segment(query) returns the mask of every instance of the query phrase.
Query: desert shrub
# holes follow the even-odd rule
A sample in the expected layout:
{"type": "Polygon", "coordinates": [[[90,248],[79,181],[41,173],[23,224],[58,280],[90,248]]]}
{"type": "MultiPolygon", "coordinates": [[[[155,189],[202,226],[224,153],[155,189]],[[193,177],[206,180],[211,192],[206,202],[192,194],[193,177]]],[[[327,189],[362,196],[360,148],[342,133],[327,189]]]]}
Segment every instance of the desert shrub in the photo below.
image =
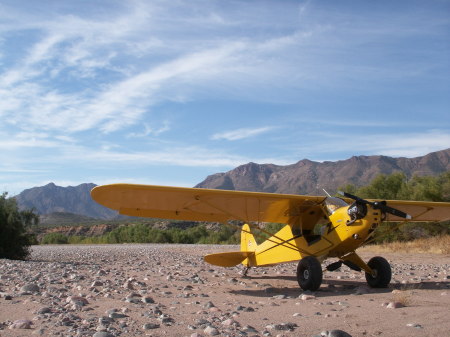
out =
{"type": "Polygon", "coordinates": [[[68,238],[66,235],[59,233],[49,233],[44,236],[41,241],[41,244],[68,244],[69,242],[68,238]]]}
{"type": "Polygon", "coordinates": [[[3,193],[0,197],[0,258],[17,259],[22,260],[27,258],[30,252],[29,248],[35,241],[34,237],[31,234],[27,233],[27,229],[31,226],[37,224],[39,219],[37,215],[32,210],[28,211],[19,211],[16,200],[13,198],[7,198],[7,193],[3,193]]]}
{"type": "MultiPolygon", "coordinates": [[[[267,232],[272,234],[272,235],[276,233],[283,228],[287,224],[277,223],[269,223],[264,226],[264,230],[267,232]]],[[[256,242],[260,244],[269,238],[269,234],[266,233],[261,231],[256,230],[252,230],[253,235],[254,234],[256,242]]]]}
{"type": "Polygon", "coordinates": [[[194,244],[201,243],[210,244],[208,243],[216,244],[220,243],[229,244],[234,244],[239,242],[239,233],[238,228],[234,229],[226,226],[221,227],[219,231],[209,231],[202,224],[184,229],[178,228],[160,229],[154,228],[148,224],[132,224],[134,225],[122,226],[117,228],[110,232],[98,237],[71,236],[67,237],[67,242],[56,242],[56,238],[53,234],[50,238],[44,237],[46,239],[45,243],[70,243],[74,244],[123,243],[171,243],[194,244]]]}
{"type": "Polygon", "coordinates": [[[235,234],[237,230],[233,228],[231,228],[227,226],[222,226],[219,231],[216,231],[210,232],[208,236],[204,237],[203,237],[196,243],[207,244],[234,244],[239,242],[236,238],[235,234]]]}

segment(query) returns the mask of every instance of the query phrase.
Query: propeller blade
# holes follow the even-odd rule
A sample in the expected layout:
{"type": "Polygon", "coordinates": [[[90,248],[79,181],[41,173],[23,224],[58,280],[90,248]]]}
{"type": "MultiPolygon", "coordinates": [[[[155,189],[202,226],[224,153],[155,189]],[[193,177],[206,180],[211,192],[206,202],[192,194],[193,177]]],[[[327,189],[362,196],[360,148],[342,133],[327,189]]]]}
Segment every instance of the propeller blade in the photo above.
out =
{"type": "Polygon", "coordinates": [[[386,213],[389,213],[393,215],[407,219],[412,219],[411,215],[397,209],[387,206],[386,202],[385,201],[383,202],[375,202],[374,204],[374,208],[377,208],[386,213]]]}
{"type": "Polygon", "coordinates": [[[357,201],[361,201],[365,203],[369,203],[367,201],[359,197],[346,192],[340,191],[338,191],[339,194],[347,198],[353,199],[353,200],[357,201]]]}
{"type": "Polygon", "coordinates": [[[338,191],[338,193],[345,197],[361,202],[365,204],[368,204],[372,206],[376,209],[380,209],[381,211],[385,213],[389,213],[398,217],[404,218],[410,220],[408,219],[412,219],[411,215],[397,209],[387,206],[387,205],[386,201],[376,202],[370,202],[357,196],[351,194],[346,192],[340,191],[338,191]]]}

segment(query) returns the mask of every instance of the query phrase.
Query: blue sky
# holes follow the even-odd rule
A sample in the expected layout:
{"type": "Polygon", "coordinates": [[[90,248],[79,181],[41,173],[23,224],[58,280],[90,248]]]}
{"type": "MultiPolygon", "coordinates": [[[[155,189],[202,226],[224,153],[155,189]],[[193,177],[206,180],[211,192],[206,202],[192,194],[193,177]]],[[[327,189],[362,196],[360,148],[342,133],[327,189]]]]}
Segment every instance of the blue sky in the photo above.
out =
{"type": "Polygon", "coordinates": [[[398,157],[413,157],[450,147],[450,1],[145,1],[45,0],[41,1],[1,0],[0,10],[0,189],[15,194],[24,189],[53,182],[63,186],[92,182],[99,184],[119,182],[183,186],[194,186],[210,174],[226,171],[251,161],[259,163],[291,164],[305,158],[318,161],[346,159],[354,155],[386,155],[398,157]]]}

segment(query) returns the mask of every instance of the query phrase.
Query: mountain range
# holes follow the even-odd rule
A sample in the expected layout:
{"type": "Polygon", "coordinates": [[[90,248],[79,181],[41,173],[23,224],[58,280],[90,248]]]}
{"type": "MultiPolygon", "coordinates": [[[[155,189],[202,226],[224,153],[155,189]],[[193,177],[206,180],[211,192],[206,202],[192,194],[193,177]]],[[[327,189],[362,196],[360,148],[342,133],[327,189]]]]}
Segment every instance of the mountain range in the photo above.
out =
{"type": "Polygon", "coordinates": [[[117,217],[117,212],[100,205],[91,199],[90,192],[96,185],[92,183],[86,183],[75,186],[64,187],[58,186],[53,183],[50,183],[44,186],[31,188],[25,190],[15,197],[20,209],[34,209],[41,217],[41,223],[44,219],[44,224],[48,217],[54,220],[62,221],[68,218],[79,218],[72,215],[77,215],[91,218],[104,219],[112,219],[117,217]],[[48,215],[52,213],[51,217],[42,215],[48,215]]]}
{"type": "Polygon", "coordinates": [[[270,164],[263,164],[249,163],[238,167],[226,173],[218,173],[207,177],[203,182],[195,186],[201,188],[254,191],[276,193],[316,195],[323,195],[323,188],[333,194],[339,187],[349,184],[360,186],[366,185],[379,174],[390,174],[398,171],[406,173],[406,177],[432,175],[437,175],[450,169],[450,149],[430,153],[424,156],[413,158],[396,158],[385,156],[354,156],[349,159],[334,162],[330,161],[318,162],[305,159],[291,165],[281,166],[270,164]]]}
{"type": "MultiPolygon", "coordinates": [[[[408,177],[430,175],[436,175],[450,170],[450,148],[415,158],[396,158],[384,156],[355,156],[346,160],[317,162],[305,159],[291,165],[283,166],[271,164],[263,164],[249,163],[224,173],[218,173],[210,176],[194,187],[203,188],[253,191],[295,194],[324,195],[323,188],[333,195],[339,187],[349,184],[360,186],[366,185],[379,174],[389,174],[399,171],[404,172],[408,177]]],[[[27,209],[34,208],[38,214],[45,215],[57,213],[57,216],[40,217],[45,221],[56,221],[51,219],[58,219],[59,224],[71,214],[85,217],[108,220],[118,218],[117,212],[113,211],[98,204],[91,199],[89,191],[97,185],[90,183],[82,184],[78,186],[61,187],[49,182],[46,186],[32,188],[25,190],[15,197],[21,209],[27,209]]]]}

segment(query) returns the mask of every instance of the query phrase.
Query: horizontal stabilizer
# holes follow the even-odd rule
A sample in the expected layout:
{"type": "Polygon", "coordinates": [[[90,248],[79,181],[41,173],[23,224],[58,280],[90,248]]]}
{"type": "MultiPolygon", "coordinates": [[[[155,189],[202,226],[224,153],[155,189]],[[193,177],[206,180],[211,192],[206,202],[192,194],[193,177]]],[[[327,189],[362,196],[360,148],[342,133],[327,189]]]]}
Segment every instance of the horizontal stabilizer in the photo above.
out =
{"type": "Polygon", "coordinates": [[[225,253],[210,254],[205,256],[204,259],[207,263],[218,266],[227,267],[232,267],[242,263],[245,259],[254,254],[253,252],[223,252],[225,253]]]}

